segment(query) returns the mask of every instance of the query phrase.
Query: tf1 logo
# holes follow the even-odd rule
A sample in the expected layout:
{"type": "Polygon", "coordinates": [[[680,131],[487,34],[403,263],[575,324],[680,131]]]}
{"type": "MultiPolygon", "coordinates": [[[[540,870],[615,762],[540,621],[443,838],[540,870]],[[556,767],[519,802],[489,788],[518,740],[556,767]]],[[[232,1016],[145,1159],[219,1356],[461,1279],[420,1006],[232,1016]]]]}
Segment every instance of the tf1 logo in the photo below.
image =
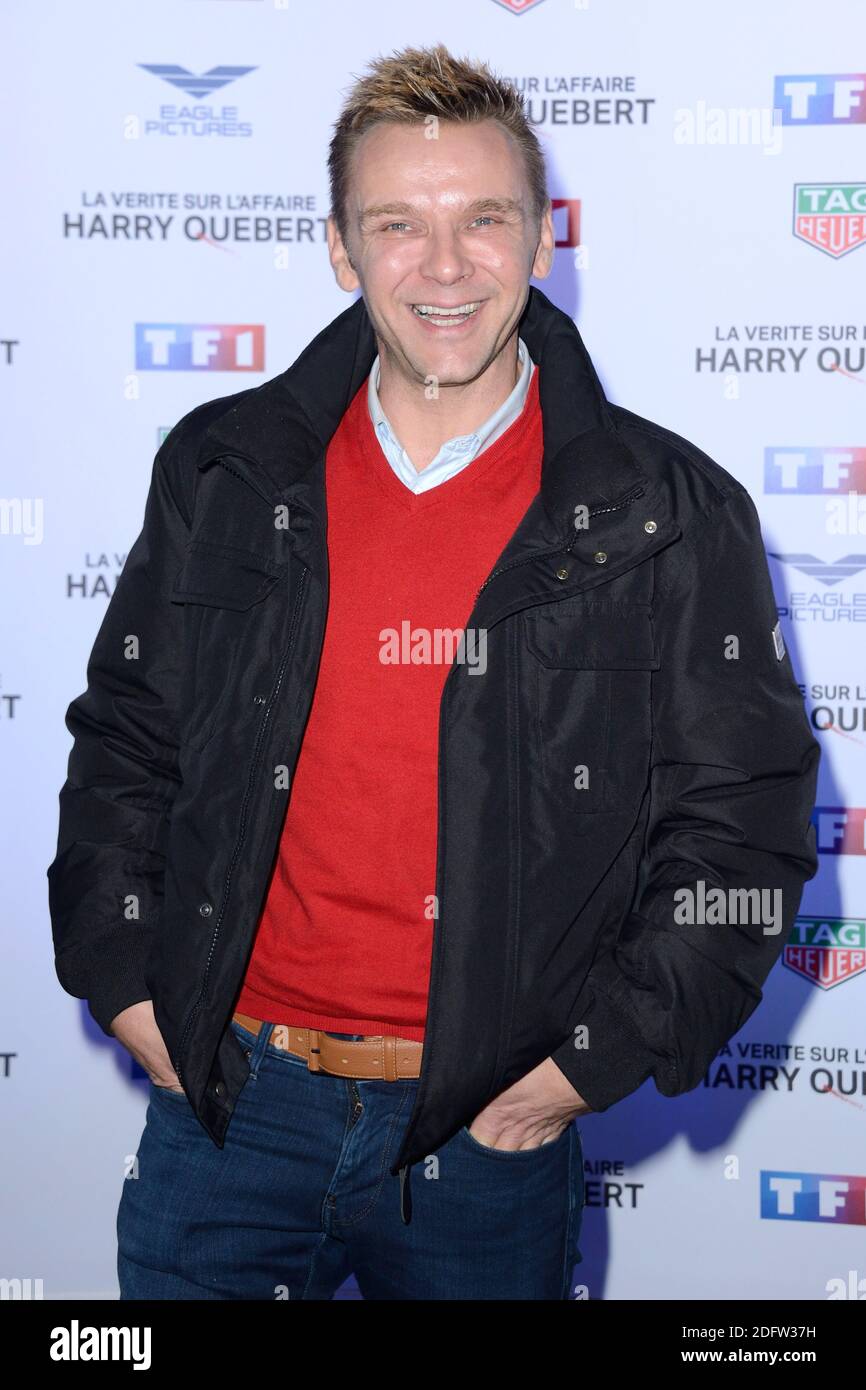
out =
{"type": "Polygon", "coordinates": [[[818,446],[766,447],[764,454],[764,474],[765,492],[773,494],[839,494],[851,491],[866,493],[866,448],[856,447],[839,448],[818,446]]]}
{"type": "Polygon", "coordinates": [[[811,818],[816,830],[817,851],[821,854],[841,854],[866,855],[866,807],[837,807],[815,806],[811,818]]]}
{"type": "Polygon", "coordinates": [[[135,365],[137,370],[169,370],[264,371],[264,325],[211,325],[152,323],[135,324],[135,365]]]}
{"type": "Polygon", "coordinates": [[[866,1225],[866,1177],[846,1175],[761,1171],[761,1217],[766,1219],[866,1225]]]}
{"type": "Polygon", "coordinates": [[[781,111],[781,125],[805,125],[866,123],[866,74],[809,74],[779,76],[775,77],[773,106],[781,111]]]}

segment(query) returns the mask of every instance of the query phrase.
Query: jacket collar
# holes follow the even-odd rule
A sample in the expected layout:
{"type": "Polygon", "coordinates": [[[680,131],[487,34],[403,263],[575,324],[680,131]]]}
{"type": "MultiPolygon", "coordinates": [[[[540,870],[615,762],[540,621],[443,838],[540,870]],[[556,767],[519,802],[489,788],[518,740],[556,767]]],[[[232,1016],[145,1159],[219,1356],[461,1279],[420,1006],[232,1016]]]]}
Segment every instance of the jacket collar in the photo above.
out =
{"type": "MultiPolygon", "coordinates": [[[[226,455],[245,459],[264,474],[276,499],[301,494],[320,515],[323,508],[321,477],[315,471],[352,400],[368,376],[377,352],[376,338],[362,297],[323,328],[286,371],[259,387],[242,393],[233,405],[210,425],[203,436],[197,465],[201,468],[226,455]]],[[[531,285],[518,330],[539,370],[539,393],[543,425],[543,453],[538,501],[557,535],[573,532],[575,506],[602,507],[634,491],[645,479],[619,435],[601,384],[575,324],[536,287],[531,285]]]]}

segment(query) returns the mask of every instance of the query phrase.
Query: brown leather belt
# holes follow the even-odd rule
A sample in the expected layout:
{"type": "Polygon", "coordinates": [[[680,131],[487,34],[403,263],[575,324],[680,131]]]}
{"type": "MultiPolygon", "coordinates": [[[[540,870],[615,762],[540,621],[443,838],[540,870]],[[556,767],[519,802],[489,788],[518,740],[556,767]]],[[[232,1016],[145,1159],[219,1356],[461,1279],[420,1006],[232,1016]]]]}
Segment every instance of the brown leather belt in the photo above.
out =
{"type": "MultiPolygon", "coordinates": [[[[275,1024],[268,1043],[306,1061],[310,1072],[322,1071],[339,1076],[390,1081],[420,1076],[423,1043],[392,1036],[371,1035],[355,1041],[333,1037],[323,1031],[306,1027],[275,1024]]],[[[264,1025],[261,1021],[236,1011],[232,1017],[241,1026],[257,1036],[264,1025]]]]}

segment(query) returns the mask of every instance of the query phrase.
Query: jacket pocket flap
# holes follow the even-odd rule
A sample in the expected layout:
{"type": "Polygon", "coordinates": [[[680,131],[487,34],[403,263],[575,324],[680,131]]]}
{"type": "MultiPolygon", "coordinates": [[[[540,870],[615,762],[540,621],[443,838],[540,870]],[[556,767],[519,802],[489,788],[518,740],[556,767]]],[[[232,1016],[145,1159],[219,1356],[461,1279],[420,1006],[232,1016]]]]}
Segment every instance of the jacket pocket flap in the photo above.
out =
{"type": "Polygon", "coordinates": [[[582,603],[578,608],[566,599],[567,611],[559,604],[560,610],[530,611],[525,614],[525,628],[528,646],[538,660],[546,667],[584,669],[655,670],[661,665],[656,649],[649,608],[624,604],[608,600],[582,603]]]}
{"type": "Polygon", "coordinates": [[[189,549],[183,567],[177,576],[171,595],[173,601],[200,604],[242,611],[261,601],[276,584],[282,571],[279,566],[251,552],[194,541],[189,549]]]}

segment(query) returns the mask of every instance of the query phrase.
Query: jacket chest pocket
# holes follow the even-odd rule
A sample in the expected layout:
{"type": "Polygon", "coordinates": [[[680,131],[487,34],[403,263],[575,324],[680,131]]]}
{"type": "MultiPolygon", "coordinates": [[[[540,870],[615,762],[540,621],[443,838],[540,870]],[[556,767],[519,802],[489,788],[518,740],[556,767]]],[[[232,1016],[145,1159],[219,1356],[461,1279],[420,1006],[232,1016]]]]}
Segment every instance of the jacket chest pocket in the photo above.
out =
{"type": "Polygon", "coordinates": [[[527,610],[524,614],[524,633],[529,655],[528,681],[533,757],[545,798],[550,797],[573,813],[618,812],[638,803],[645,787],[650,760],[652,729],[651,676],[659,667],[649,605],[599,600],[564,600],[558,605],[527,610]]]}
{"type": "Polygon", "coordinates": [[[182,603],[187,611],[180,696],[181,741],[199,751],[229,717],[251,707],[255,690],[262,686],[270,640],[263,621],[263,603],[275,589],[286,568],[253,553],[231,547],[199,541],[192,544],[171,592],[172,601],[182,603]]]}

